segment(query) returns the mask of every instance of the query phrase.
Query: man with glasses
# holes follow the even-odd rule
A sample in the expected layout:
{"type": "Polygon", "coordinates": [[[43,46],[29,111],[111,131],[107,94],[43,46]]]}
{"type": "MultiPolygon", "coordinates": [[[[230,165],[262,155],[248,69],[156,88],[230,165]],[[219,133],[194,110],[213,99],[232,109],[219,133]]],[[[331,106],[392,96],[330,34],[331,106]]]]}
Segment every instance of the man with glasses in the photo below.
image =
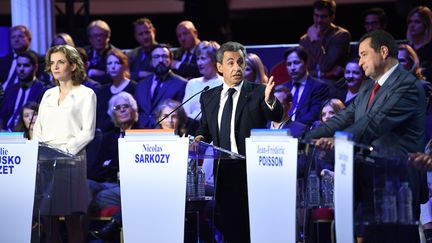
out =
{"type": "Polygon", "coordinates": [[[364,11],[363,14],[364,23],[364,27],[367,33],[368,33],[375,30],[383,30],[386,28],[388,19],[386,14],[384,10],[380,8],[372,8],[364,11]]]}
{"type": "Polygon", "coordinates": [[[318,0],[313,5],[313,19],[314,23],[308,28],[307,33],[300,38],[299,44],[304,47],[308,54],[309,60],[308,65],[311,75],[319,79],[330,80],[336,81],[343,76],[343,68],[349,52],[349,45],[351,38],[350,33],[345,29],[332,23],[335,19],[336,3],[332,0],[318,0]]]}
{"type": "Polygon", "coordinates": [[[87,28],[87,34],[90,44],[90,46],[85,47],[85,49],[90,61],[87,73],[89,77],[102,84],[110,83],[110,76],[106,72],[106,55],[108,51],[115,47],[110,43],[111,30],[109,26],[105,21],[101,20],[95,20],[90,23],[87,28]]]}
{"type": "Polygon", "coordinates": [[[137,100],[139,108],[139,113],[138,128],[153,128],[157,123],[154,112],[159,103],[168,98],[181,102],[184,96],[186,83],[187,81],[179,75],[175,74],[171,71],[171,65],[173,60],[173,56],[168,45],[164,44],[156,44],[151,51],[151,63],[154,70],[153,75],[146,77],[138,83],[135,94],[135,99],[137,100]]]}

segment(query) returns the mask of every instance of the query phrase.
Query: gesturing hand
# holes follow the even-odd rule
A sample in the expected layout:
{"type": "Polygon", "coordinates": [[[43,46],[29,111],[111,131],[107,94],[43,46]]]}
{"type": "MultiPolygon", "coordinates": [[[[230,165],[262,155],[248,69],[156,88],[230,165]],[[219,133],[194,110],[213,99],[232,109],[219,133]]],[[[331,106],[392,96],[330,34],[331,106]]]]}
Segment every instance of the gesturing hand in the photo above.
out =
{"type": "Polygon", "coordinates": [[[273,80],[273,76],[271,76],[268,81],[266,85],[265,94],[265,100],[268,104],[272,104],[273,103],[275,99],[274,94],[274,88],[275,84],[273,80]]]}

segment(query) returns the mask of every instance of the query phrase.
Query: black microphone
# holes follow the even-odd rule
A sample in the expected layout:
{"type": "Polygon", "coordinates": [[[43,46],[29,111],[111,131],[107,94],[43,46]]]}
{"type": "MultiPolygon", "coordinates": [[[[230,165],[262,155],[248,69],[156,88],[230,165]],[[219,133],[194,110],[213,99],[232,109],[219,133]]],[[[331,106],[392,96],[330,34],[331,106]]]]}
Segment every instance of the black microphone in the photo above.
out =
{"type": "Polygon", "coordinates": [[[168,117],[175,112],[186,103],[190,101],[191,99],[200,94],[208,90],[209,90],[210,87],[209,86],[205,86],[202,90],[196,93],[182,103],[173,110],[168,114],[161,119],[155,124],[153,128],[155,128],[163,121],[168,117]]]}

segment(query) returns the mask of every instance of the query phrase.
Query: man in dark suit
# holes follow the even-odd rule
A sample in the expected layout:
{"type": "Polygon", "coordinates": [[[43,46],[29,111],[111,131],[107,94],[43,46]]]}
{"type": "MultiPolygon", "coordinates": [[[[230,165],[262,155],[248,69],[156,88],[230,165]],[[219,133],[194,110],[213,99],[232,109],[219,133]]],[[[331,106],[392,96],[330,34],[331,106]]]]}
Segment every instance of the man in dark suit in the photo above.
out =
{"type": "Polygon", "coordinates": [[[13,85],[18,83],[18,79],[16,70],[16,64],[17,54],[22,52],[29,51],[33,52],[37,56],[40,67],[37,73],[37,77],[43,81],[48,82],[49,77],[44,71],[44,57],[39,55],[35,52],[30,49],[31,40],[32,38],[30,30],[24,25],[17,25],[12,27],[9,31],[10,44],[12,48],[12,52],[0,58],[0,82],[4,91],[5,91],[13,85]]]}
{"type": "Polygon", "coordinates": [[[172,70],[177,74],[187,79],[196,78],[202,76],[202,75],[199,71],[196,58],[195,53],[196,48],[200,42],[198,36],[198,32],[194,25],[191,21],[182,21],[177,25],[176,32],[177,38],[181,48],[176,49],[173,54],[174,55],[172,64],[171,65],[172,70]]]}
{"type": "Polygon", "coordinates": [[[10,86],[5,94],[3,103],[1,104],[0,111],[0,126],[4,129],[11,131],[13,131],[18,120],[21,109],[26,103],[31,101],[39,103],[42,96],[45,90],[43,83],[36,78],[36,74],[38,67],[38,61],[37,57],[33,52],[25,51],[17,54],[17,60],[16,71],[19,82],[10,86]]]}
{"type": "Polygon", "coordinates": [[[137,81],[142,79],[153,74],[153,68],[151,64],[151,48],[157,44],[156,39],[156,30],[153,25],[149,18],[140,18],[134,22],[134,35],[136,40],[140,45],[134,49],[128,54],[131,79],[137,81]]]}
{"type": "Polygon", "coordinates": [[[321,108],[324,102],[328,97],[328,86],[323,82],[313,78],[309,75],[307,66],[308,58],[307,53],[304,48],[299,46],[287,50],[285,54],[286,56],[286,63],[288,72],[292,79],[284,84],[291,92],[293,96],[292,106],[289,112],[289,116],[291,120],[311,126],[314,121],[319,120],[321,108]]]}
{"type": "Polygon", "coordinates": [[[151,52],[151,60],[154,70],[154,74],[140,81],[137,86],[135,93],[135,99],[137,100],[139,107],[139,113],[138,128],[153,128],[157,123],[154,112],[159,103],[164,100],[169,98],[181,102],[184,96],[186,83],[185,79],[175,74],[169,69],[172,61],[172,54],[168,45],[163,44],[159,44],[154,46],[151,52]]]}
{"type": "MultiPolygon", "coordinates": [[[[333,147],[333,139],[328,137],[334,136],[335,131],[345,131],[352,134],[354,141],[380,148],[392,149],[406,153],[423,152],[425,140],[425,114],[426,108],[425,93],[420,81],[400,66],[397,59],[398,48],[392,36],[385,31],[379,30],[364,35],[360,40],[359,53],[360,59],[359,64],[370,79],[365,81],[356,98],[348,107],[320,126],[306,135],[305,139],[317,139],[316,146],[326,149],[333,147]]],[[[356,164],[355,173],[355,180],[357,201],[365,205],[373,205],[372,189],[373,178],[372,174],[373,168],[366,164],[356,164]]],[[[412,191],[413,199],[412,203],[413,207],[414,219],[419,219],[419,204],[427,201],[426,179],[424,173],[408,168],[406,175],[412,191]]],[[[413,232],[409,242],[418,242],[418,232],[413,232]]],[[[376,237],[365,232],[366,241],[370,237],[376,237]]]]}
{"type": "Polygon", "coordinates": [[[90,23],[87,28],[87,34],[90,45],[84,48],[90,61],[90,64],[87,71],[88,76],[101,84],[105,84],[110,82],[111,80],[110,76],[106,72],[106,56],[109,50],[115,48],[110,42],[111,30],[109,26],[105,21],[101,20],[95,20],[90,23]]]}
{"type": "MultiPolygon", "coordinates": [[[[244,80],[244,74],[246,63],[246,52],[244,46],[235,42],[227,42],[221,46],[217,53],[217,67],[219,72],[223,74],[224,84],[216,87],[201,95],[200,101],[202,113],[201,124],[196,133],[195,141],[213,142],[215,145],[239,154],[245,155],[245,139],[250,136],[251,128],[266,128],[267,120],[280,121],[283,115],[282,106],[274,97],[274,85],[273,78],[269,79],[267,86],[253,83],[244,80]]],[[[245,160],[231,160],[229,161],[221,161],[220,165],[215,165],[216,185],[216,202],[221,212],[221,228],[226,240],[230,242],[250,242],[247,187],[245,160]]]]}

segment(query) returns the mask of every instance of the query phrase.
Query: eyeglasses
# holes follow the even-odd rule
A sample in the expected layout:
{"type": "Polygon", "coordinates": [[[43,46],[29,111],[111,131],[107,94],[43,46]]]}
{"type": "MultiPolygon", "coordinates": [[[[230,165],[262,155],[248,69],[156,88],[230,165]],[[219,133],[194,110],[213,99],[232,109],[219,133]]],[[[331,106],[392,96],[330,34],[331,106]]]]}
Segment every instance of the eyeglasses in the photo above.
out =
{"type": "Polygon", "coordinates": [[[132,106],[129,104],[122,104],[118,105],[116,105],[112,108],[116,111],[118,111],[130,108],[132,106]]]}
{"type": "Polygon", "coordinates": [[[109,35],[106,33],[90,33],[89,37],[92,38],[105,38],[109,35]]]}
{"type": "Polygon", "coordinates": [[[166,54],[161,55],[155,54],[157,55],[152,55],[152,58],[155,59],[159,59],[160,58],[165,59],[169,59],[170,57],[170,56],[166,54]]]}

